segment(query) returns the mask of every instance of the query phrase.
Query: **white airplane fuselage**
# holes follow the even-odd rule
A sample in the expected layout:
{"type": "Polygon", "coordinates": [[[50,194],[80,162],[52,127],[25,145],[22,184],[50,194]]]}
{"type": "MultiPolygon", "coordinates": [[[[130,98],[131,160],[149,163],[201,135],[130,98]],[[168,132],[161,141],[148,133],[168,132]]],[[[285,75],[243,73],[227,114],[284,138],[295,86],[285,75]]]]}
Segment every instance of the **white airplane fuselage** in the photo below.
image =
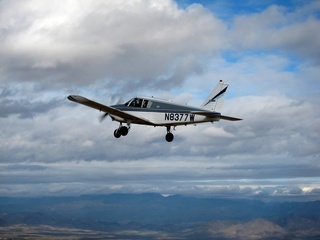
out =
{"type": "MultiPolygon", "coordinates": [[[[159,126],[170,126],[185,125],[209,122],[220,121],[220,115],[218,112],[214,118],[212,115],[212,111],[207,111],[203,109],[189,106],[177,104],[172,102],[160,99],[147,97],[137,97],[132,99],[125,104],[110,106],[123,112],[134,116],[140,119],[146,119],[151,122],[150,125],[159,126]],[[134,101],[139,101],[142,103],[137,106],[132,106],[134,101]],[[210,114],[210,117],[203,115],[196,114],[200,112],[206,113],[210,114]]],[[[113,114],[109,114],[111,118],[117,121],[125,123],[128,121],[123,118],[113,114]]],[[[145,124],[145,122],[141,123],[138,119],[137,121],[132,120],[131,123],[140,124],[145,124]]]]}
{"type": "Polygon", "coordinates": [[[72,95],[68,96],[68,100],[96,109],[105,113],[101,119],[103,119],[107,116],[110,116],[112,120],[120,122],[120,126],[114,131],[114,136],[117,138],[127,135],[130,129],[130,124],[137,124],[155,126],[163,126],[167,128],[166,141],[171,142],[174,137],[171,131],[171,127],[209,122],[219,121],[221,119],[232,121],[237,121],[242,119],[222,115],[216,110],[221,108],[228,84],[224,84],[221,79],[218,84],[201,106],[202,107],[193,107],[186,105],[182,105],[165,100],[152,97],[136,97],[131,99],[125,103],[109,106],[96,102],[78,95],[72,95]],[[126,124],[128,126],[123,126],[122,124],[126,124]]]}

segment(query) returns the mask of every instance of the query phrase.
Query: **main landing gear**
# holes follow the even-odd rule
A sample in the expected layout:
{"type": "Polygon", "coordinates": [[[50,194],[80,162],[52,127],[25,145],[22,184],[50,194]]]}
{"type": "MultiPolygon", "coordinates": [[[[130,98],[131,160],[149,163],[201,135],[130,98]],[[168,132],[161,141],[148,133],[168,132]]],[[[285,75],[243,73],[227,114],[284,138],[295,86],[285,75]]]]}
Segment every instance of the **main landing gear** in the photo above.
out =
{"type": "MultiPolygon", "coordinates": [[[[127,125],[129,126],[122,126],[122,123],[120,123],[120,126],[116,129],[114,131],[114,137],[116,138],[120,138],[122,136],[126,136],[128,133],[130,129],[130,124],[127,125]]],[[[168,142],[172,142],[174,138],[174,136],[171,131],[171,126],[167,126],[167,134],[165,136],[166,141],[168,142]]]]}
{"type": "Polygon", "coordinates": [[[120,138],[122,136],[126,136],[128,133],[130,129],[130,125],[127,126],[129,127],[124,126],[123,127],[121,123],[119,127],[120,128],[115,129],[114,132],[114,137],[116,138],[120,138]]]}
{"type": "Polygon", "coordinates": [[[171,132],[170,128],[172,127],[168,126],[167,127],[167,133],[165,137],[166,141],[168,142],[172,142],[174,138],[174,136],[171,132]]]}

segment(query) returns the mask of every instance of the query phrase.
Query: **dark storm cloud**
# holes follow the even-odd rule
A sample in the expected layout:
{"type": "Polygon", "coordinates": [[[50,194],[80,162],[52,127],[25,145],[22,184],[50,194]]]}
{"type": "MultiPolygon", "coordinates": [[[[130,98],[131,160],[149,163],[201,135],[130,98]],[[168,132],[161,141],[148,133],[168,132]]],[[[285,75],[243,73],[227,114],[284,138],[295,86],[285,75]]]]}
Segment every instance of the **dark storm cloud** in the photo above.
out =
{"type": "Polygon", "coordinates": [[[48,102],[40,101],[32,102],[27,99],[14,100],[4,99],[0,99],[0,106],[1,104],[0,113],[0,117],[6,118],[10,115],[18,115],[19,118],[32,118],[36,115],[41,113],[42,114],[47,112],[55,108],[60,106],[63,102],[63,100],[52,100],[48,102]]]}
{"type": "Polygon", "coordinates": [[[47,167],[39,165],[34,165],[30,164],[26,165],[16,164],[11,164],[13,165],[8,165],[3,167],[4,170],[11,171],[11,170],[18,171],[22,171],[20,170],[27,171],[42,171],[47,169],[47,167]]]}

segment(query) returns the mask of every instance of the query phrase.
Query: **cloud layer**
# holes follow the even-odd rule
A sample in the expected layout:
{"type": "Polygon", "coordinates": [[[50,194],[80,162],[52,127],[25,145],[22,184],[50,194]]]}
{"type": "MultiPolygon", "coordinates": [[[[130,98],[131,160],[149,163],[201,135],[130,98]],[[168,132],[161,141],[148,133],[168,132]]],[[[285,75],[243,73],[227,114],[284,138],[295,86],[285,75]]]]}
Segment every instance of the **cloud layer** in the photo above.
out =
{"type": "Polygon", "coordinates": [[[265,196],[306,197],[318,200],[320,187],[319,142],[320,123],[319,92],[320,34],[319,1],[310,1],[302,5],[261,5],[259,10],[248,9],[242,12],[234,12],[234,6],[219,4],[219,12],[213,7],[204,3],[187,4],[171,1],[85,1],[58,1],[50,4],[37,0],[21,1],[0,1],[0,121],[1,126],[0,139],[1,191],[7,195],[72,194],[122,192],[157,192],[165,194],[186,194],[190,195],[256,197],[265,196]],[[164,139],[165,129],[133,125],[128,137],[117,139],[113,138],[113,131],[118,125],[109,119],[100,124],[97,119],[101,113],[67,101],[66,96],[70,94],[79,94],[106,104],[110,104],[141,94],[169,98],[178,102],[186,102],[190,105],[200,105],[220,78],[231,84],[222,112],[227,115],[245,118],[242,122],[224,122],[176,128],[174,142],[168,144],[164,139]]]}

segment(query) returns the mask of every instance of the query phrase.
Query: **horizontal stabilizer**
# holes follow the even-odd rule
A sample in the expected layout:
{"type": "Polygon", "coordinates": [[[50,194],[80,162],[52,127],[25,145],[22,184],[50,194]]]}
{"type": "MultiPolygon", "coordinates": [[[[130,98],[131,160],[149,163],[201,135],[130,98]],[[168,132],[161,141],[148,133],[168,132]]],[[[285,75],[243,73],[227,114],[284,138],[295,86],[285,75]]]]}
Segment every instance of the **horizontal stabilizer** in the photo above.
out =
{"type": "Polygon", "coordinates": [[[201,111],[192,111],[189,113],[196,114],[208,117],[220,117],[221,114],[217,112],[201,111]]]}
{"type": "Polygon", "coordinates": [[[228,116],[221,115],[220,118],[221,119],[231,121],[238,121],[243,119],[228,116]]]}

